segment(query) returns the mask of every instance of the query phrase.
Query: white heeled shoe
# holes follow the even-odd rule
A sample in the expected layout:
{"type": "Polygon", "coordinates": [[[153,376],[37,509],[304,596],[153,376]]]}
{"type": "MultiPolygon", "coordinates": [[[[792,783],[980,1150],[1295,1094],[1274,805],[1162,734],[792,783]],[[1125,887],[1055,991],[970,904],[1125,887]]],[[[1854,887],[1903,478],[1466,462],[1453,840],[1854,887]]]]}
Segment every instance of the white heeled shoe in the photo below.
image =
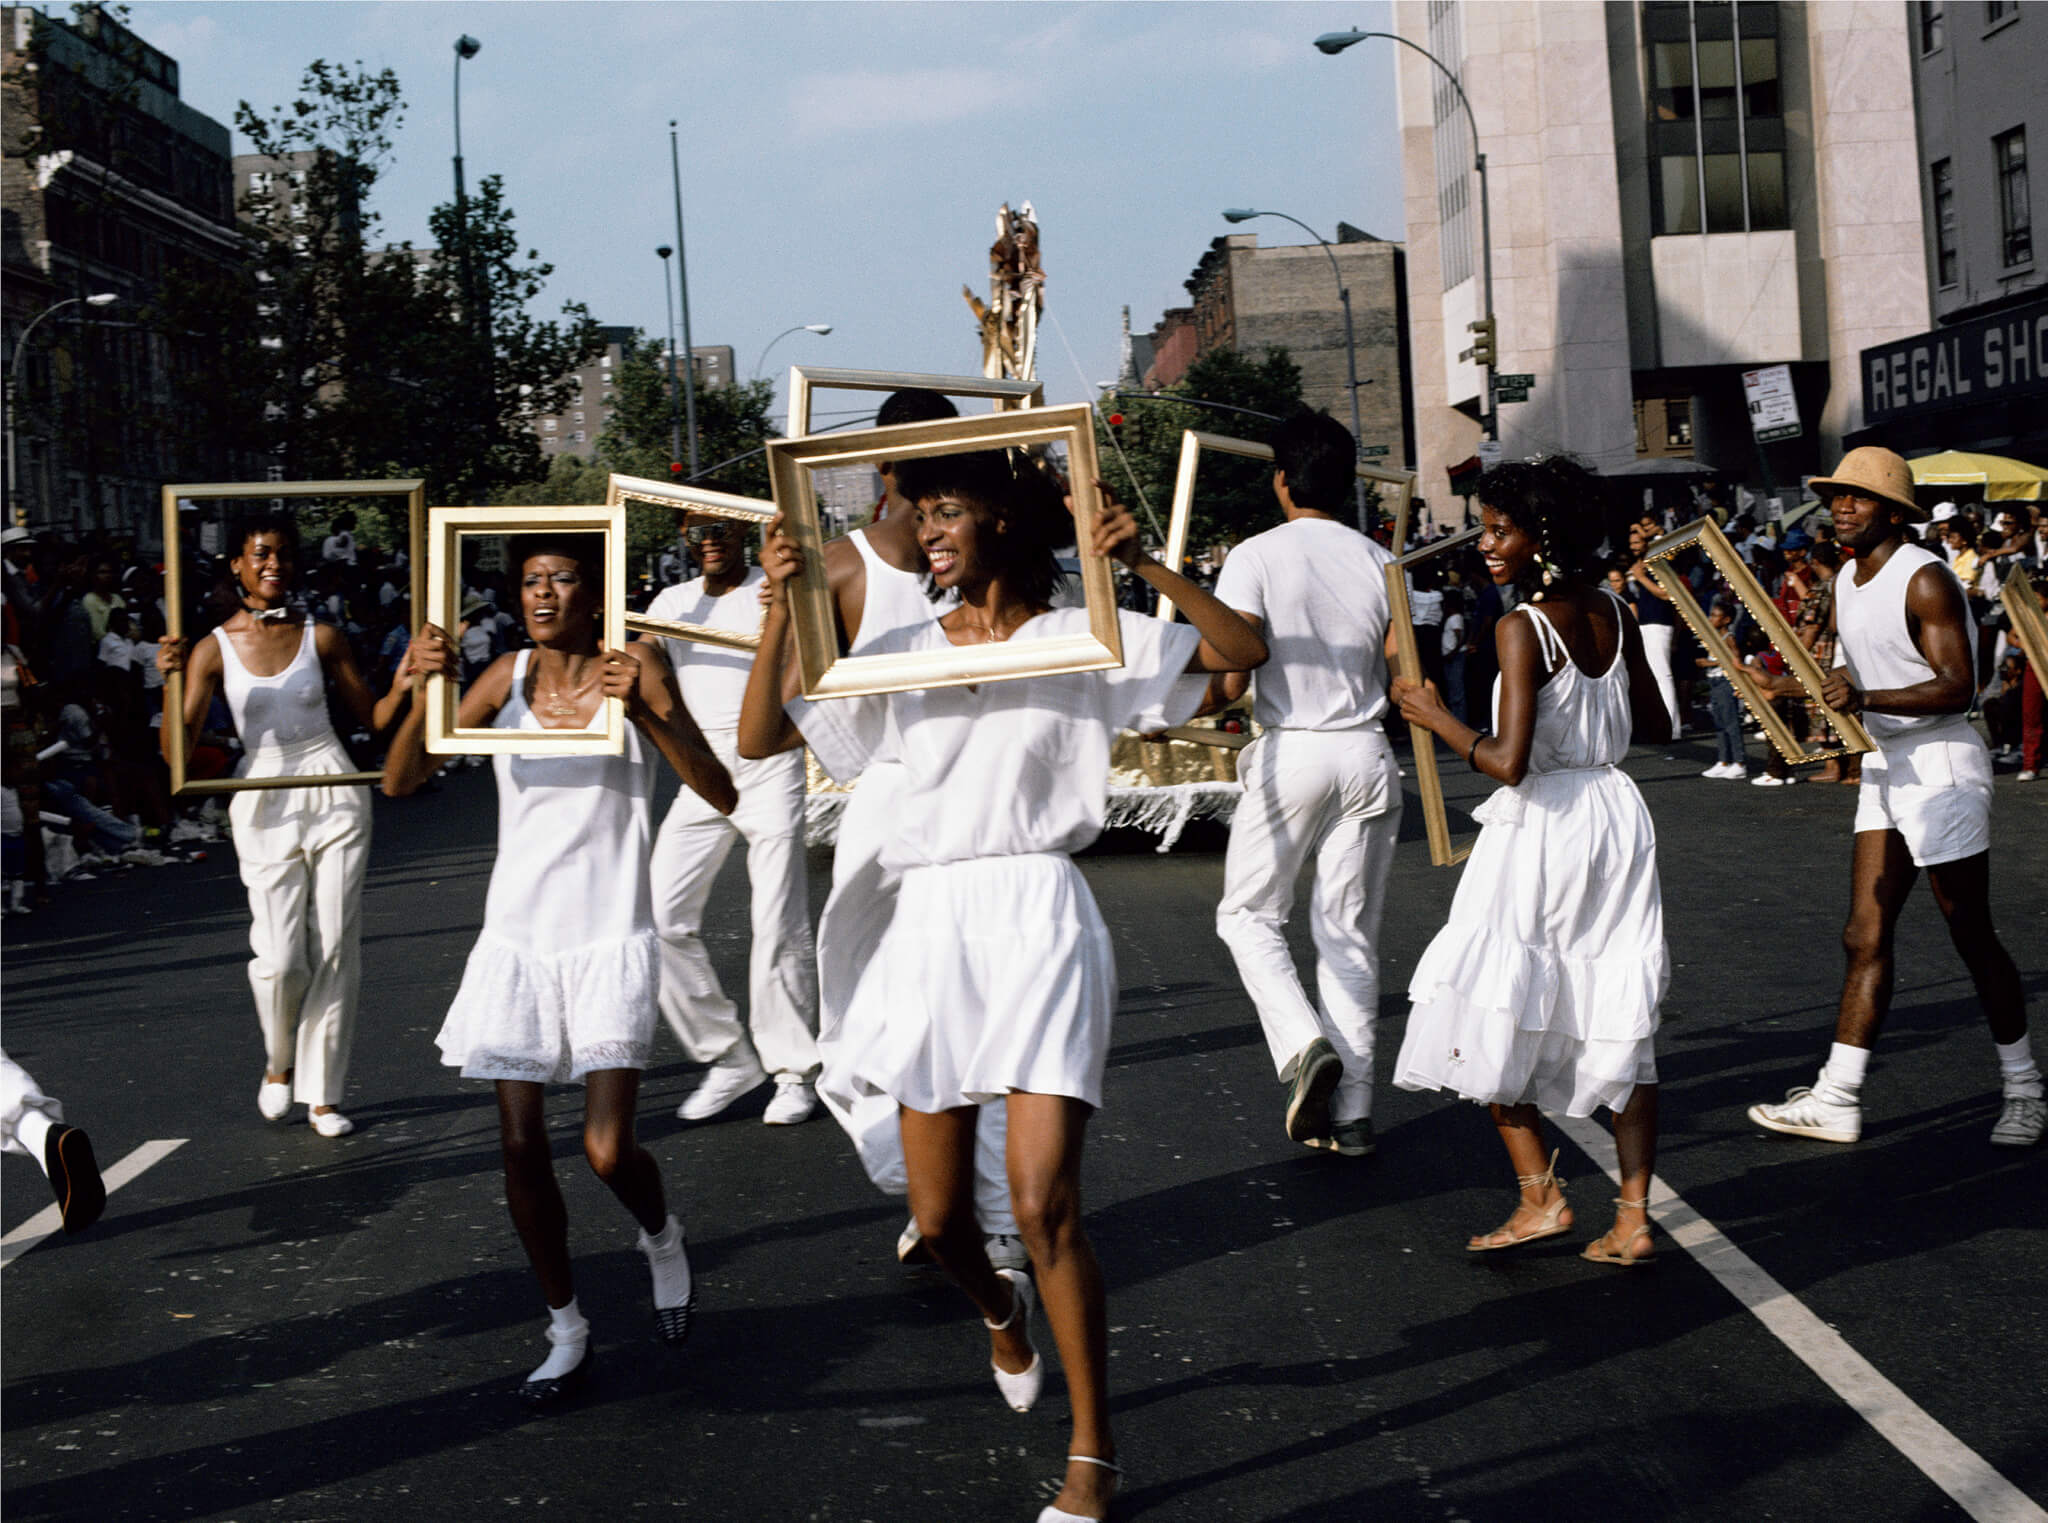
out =
{"type": "Polygon", "coordinates": [[[999,1324],[984,1319],[984,1326],[993,1331],[1006,1331],[1022,1320],[1021,1330],[1032,1353],[1031,1363],[1021,1372],[1011,1373],[990,1362],[999,1392],[1010,1407],[1020,1413],[1028,1412],[1035,1403],[1042,1387],[1044,1370],[1043,1363],[1029,1337],[1029,1323],[1035,1300],[1035,1289],[1029,1276],[1018,1269],[1002,1269],[995,1272],[1013,1285],[1013,1306],[1009,1317],[999,1324]]]}
{"type": "MultiPolygon", "coordinates": [[[[1080,1514],[1072,1513],[1049,1504],[1041,1510],[1036,1523],[1103,1523],[1103,1520],[1080,1514]]],[[[1094,1456],[1070,1454],[1066,1457],[1069,1464],[1078,1462],[1096,1466],[1108,1471],[1120,1482],[1123,1475],[1122,1467],[1094,1456]]]]}

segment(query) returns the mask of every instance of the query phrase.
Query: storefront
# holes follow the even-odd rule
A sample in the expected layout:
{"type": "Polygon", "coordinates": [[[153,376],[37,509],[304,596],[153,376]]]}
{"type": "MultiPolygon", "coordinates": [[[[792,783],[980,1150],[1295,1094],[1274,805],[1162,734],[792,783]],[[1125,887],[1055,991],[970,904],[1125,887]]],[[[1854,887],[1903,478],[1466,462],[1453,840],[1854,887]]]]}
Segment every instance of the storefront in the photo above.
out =
{"type": "Polygon", "coordinates": [[[2048,300],[2041,300],[1861,351],[1861,367],[1865,428],[1844,439],[1845,446],[1880,444],[1910,456],[1945,450],[1993,453],[2048,467],[2048,300]]]}

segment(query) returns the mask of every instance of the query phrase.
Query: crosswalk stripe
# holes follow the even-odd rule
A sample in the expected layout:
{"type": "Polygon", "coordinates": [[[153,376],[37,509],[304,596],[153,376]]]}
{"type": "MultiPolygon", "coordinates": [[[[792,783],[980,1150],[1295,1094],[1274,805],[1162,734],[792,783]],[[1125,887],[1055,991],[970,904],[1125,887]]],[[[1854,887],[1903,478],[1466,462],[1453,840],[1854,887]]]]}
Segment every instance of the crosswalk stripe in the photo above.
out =
{"type": "MultiPolygon", "coordinates": [[[[158,1139],[142,1144],[102,1173],[103,1184],[109,1197],[183,1145],[189,1139],[158,1139]]],[[[4,1267],[62,1228],[62,1215],[58,1205],[52,1203],[0,1238],[0,1269],[4,1267]]]]}

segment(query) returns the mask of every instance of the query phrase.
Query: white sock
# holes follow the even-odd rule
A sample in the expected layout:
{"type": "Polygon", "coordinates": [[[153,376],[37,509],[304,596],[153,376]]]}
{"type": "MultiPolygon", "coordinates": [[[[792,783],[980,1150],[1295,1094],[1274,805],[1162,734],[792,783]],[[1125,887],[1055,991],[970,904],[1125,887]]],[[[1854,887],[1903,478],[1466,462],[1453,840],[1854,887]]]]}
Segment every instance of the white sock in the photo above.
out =
{"type": "Polygon", "coordinates": [[[2024,1035],[2012,1044],[1994,1044],[2002,1076],[2004,1095],[2009,1098],[2044,1099],[2043,1075],[2032,1053],[2029,1037],[2024,1035]]]}
{"type": "Polygon", "coordinates": [[[16,1139],[47,1174],[45,1147],[47,1135],[56,1123],[40,1110],[26,1109],[15,1127],[16,1139]]]}
{"type": "Polygon", "coordinates": [[[1870,1055],[1869,1049],[1853,1047],[1838,1042],[1831,1045],[1830,1053],[1815,1087],[1821,1098],[1837,1104],[1857,1104],[1870,1055]]]}
{"type": "Polygon", "coordinates": [[[577,1300],[573,1298],[562,1308],[550,1308],[549,1342],[553,1345],[548,1358],[527,1376],[528,1382],[560,1378],[576,1368],[584,1359],[588,1346],[589,1324],[580,1311],[577,1300]]]}
{"type": "Polygon", "coordinates": [[[642,1231],[638,1244],[649,1262],[653,1286],[653,1304],[658,1309],[671,1309],[688,1305],[690,1296],[692,1277],[684,1245],[683,1231],[677,1218],[670,1214],[662,1233],[651,1236],[642,1231]]]}

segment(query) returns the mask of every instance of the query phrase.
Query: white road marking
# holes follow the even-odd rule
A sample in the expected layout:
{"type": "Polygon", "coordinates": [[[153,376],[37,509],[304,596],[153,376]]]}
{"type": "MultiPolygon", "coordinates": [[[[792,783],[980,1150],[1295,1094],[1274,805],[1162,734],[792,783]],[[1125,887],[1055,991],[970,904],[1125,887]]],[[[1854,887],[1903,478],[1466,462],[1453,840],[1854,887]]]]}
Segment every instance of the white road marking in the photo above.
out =
{"type": "MultiPolygon", "coordinates": [[[[1978,1523],[2048,1523],[2048,1512],[1934,1419],[1655,1174],[1648,1198],[1656,1224],[1672,1242],[1685,1249],[1781,1342],[1884,1438],[1978,1523]]],[[[1612,1134],[1595,1119],[1549,1116],[1619,1186],[1619,1174],[1612,1134]]]]}
{"type": "MultiPolygon", "coordinates": [[[[0,1238],[0,1269],[62,1229],[61,1209],[54,1202],[0,1238]]],[[[103,1184],[109,1196],[184,1145],[188,1139],[160,1139],[144,1143],[102,1173],[103,1184]]]]}

